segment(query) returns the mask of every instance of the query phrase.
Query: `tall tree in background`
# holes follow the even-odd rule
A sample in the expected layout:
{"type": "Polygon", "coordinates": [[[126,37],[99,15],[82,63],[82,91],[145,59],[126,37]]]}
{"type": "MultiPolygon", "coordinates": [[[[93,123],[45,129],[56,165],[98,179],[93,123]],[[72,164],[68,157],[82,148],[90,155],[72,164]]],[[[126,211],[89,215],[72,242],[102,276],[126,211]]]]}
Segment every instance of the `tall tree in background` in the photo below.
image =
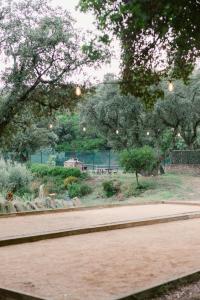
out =
{"type": "Polygon", "coordinates": [[[179,134],[183,139],[185,143],[189,149],[194,149],[196,142],[197,144],[198,133],[200,126],[200,75],[198,73],[192,78],[191,83],[186,86],[180,82],[176,82],[176,91],[173,93],[166,93],[166,101],[159,101],[156,105],[154,111],[154,116],[160,124],[161,128],[165,127],[172,129],[174,138],[179,134]]]}
{"type": "Polygon", "coordinates": [[[80,0],[80,9],[83,11],[91,10],[97,18],[97,26],[102,32],[102,39],[105,43],[109,43],[109,37],[110,33],[114,34],[121,42],[121,48],[122,70],[123,80],[122,89],[126,92],[142,98],[147,107],[153,105],[158,98],[164,96],[162,88],[159,84],[163,77],[171,79],[182,79],[186,82],[193,69],[196,60],[200,55],[200,25],[199,21],[200,9],[200,4],[199,0],[179,0],[175,1],[167,0],[121,0],[123,1],[114,0],[110,1],[106,0],[80,0]]]}
{"type": "Polygon", "coordinates": [[[117,81],[113,82],[114,78],[112,74],[107,74],[104,81],[108,83],[97,86],[96,93],[88,96],[85,103],[83,103],[81,111],[82,123],[89,127],[95,128],[96,132],[104,138],[106,138],[110,146],[116,149],[123,149],[134,145],[141,146],[144,135],[144,109],[142,104],[134,96],[128,95],[126,96],[121,94],[117,81]]]}
{"type": "Polygon", "coordinates": [[[9,1],[4,5],[0,3],[0,54],[1,64],[5,66],[1,74],[0,80],[4,87],[4,93],[0,100],[0,138],[7,135],[8,131],[11,132],[13,120],[22,113],[24,108],[30,107],[32,113],[39,116],[44,114],[48,115],[52,113],[52,110],[57,109],[62,106],[68,107],[78,98],[74,96],[74,86],[70,84],[71,76],[80,71],[83,66],[97,62],[102,58],[97,48],[91,44],[84,44],[84,40],[81,41],[77,32],[73,27],[73,20],[67,11],[49,6],[47,0],[22,0],[20,1],[9,1]],[[72,95],[72,101],[70,101],[72,95]]]}

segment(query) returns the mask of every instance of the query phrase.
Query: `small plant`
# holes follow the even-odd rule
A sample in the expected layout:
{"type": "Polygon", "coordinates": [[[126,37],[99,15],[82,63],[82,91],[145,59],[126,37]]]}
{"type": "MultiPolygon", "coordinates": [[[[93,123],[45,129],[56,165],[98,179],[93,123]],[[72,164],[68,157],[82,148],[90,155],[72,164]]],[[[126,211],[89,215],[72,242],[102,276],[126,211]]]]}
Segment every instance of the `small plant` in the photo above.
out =
{"type": "Polygon", "coordinates": [[[3,190],[9,191],[14,193],[23,188],[29,186],[30,183],[32,179],[32,176],[30,172],[26,167],[26,166],[19,163],[5,162],[4,160],[0,160],[0,189],[3,190]]]}
{"type": "Polygon", "coordinates": [[[68,186],[68,191],[70,198],[79,197],[85,196],[86,195],[92,192],[91,186],[90,188],[88,185],[85,184],[73,183],[72,184],[68,186]]]}
{"type": "Polygon", "coordinates": [[[92,188],[86,184],[81,184],[80,187],[80,196],[84,196],[91,193],[92,192],[92,188]]]}
{"type": "Polygon", "coordinates": [[[119,182],[115,180],[116,181],[112,180],[114,181],[110,180],[112,181],[107,181],[103,182],[103,189],[107,197],[111,197],[116,194],[120,191],[120,184],[119,182]]]}
{"type": "Polygon", "coordinates": [[[69,185],[73,184],[71,183],[76,183],[78,180],[78,178],[74,176],[71,176],[67,177],[64,181],[64,187],[67,189],[69,185]]]}
{"type": "Polygon", "coordinates": [[[48,162],[47,161],[48,166],[56,166],[56,155],[49,155],[48,162]]]}

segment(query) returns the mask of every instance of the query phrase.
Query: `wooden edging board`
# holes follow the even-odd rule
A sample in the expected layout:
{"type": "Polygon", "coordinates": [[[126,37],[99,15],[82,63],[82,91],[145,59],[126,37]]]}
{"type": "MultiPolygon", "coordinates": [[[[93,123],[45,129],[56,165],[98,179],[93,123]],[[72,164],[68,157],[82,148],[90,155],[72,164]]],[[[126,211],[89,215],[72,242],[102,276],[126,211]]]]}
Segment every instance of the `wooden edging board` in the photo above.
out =
{"type": "Polygon", "coordinates": [[[163,204],[166,202],[162,201],[157,201],[151,202],[153,201],[148,201],[146,202],[127,203],[125,204],[116,204],[100,205],[96,206],[80,207],[65,208],[51,209],[42,210],[32,211],[28,211],[12,213],[2,213],[0,214],[0,218],[14,217],[19,216],[26,216],[33,215],[46,214],[59,213],[77,211],[92,210],[99,209],[110,208],[126,206],[135,206],[142,205],[163,204]]]}
{"type": "Polygon", "coordinates": [[[172,216],[158,217],[147,219],[142,219],[138,221],[130,221],[114,223],[101,224],[101,225],[82,228],[69,229],[63,230],[59,230],[51,232],[42,232],[38,234],[35,234],[27,236],[23,235],[17,236],[10,238],[0,239],[0,247],[19,244],[34,242],[42,240],[51,239],[76,235],[86,234],[90,233],[106,231],[123,229],[142,226],[152,225],[171,222],[187,220],[191,219],[200,218],[200,212],[192,212],[190,213],[177,214],[172,216]]]}
{"type": "Polygon", "coordinates": [[[200,202],[182,201],[168,201],[162,200],[164,201],[153,201],[137,202],[133,203],[117,204],[100,205],[96,206],[81,207],[65,208],[51,209],[32,211],[28,211],[12,213],[0,213],[0,218],[4,218],[20,216],[38,215],[43,214],[50,214],[68,212],[90,210],[101,209],[118,207],[131,206],[145,205],[168,204],[181,205],[185,205],[200,206],[200,202]]]}
{"type": "Polygon", "coordinates": [[[166,293],[172,292],[179,288],[183,287],[187,284],[190,284],[196,282],[200,280],[200,272],[199,270],[192,273],[187,274],[181,277],[179,277],[173,278],[168,281],[164,283],[161,283],[158,285],[153,286],[147,289],[144,289],[130,295],[127,295],[120,298],[114,299],[117,300],[152,300],[156,297],[166,295],[166,293]]]}

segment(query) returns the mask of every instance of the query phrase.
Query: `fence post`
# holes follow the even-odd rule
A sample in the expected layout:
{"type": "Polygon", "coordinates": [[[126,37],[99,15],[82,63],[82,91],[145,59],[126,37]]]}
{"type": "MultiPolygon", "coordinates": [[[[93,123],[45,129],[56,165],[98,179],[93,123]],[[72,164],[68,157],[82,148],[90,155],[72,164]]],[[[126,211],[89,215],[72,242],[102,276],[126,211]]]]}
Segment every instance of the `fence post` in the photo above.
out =
{"type": "Polygon", "coordinates": [[[93,150],[93,171],[95,168],[94,166],[95,162],[95,152],[93,150]]]}
{"type": "Polygon", "coordinates": [[[109,168],[110,170],[111,160],[111,149],[109,149],[109,168]]]}

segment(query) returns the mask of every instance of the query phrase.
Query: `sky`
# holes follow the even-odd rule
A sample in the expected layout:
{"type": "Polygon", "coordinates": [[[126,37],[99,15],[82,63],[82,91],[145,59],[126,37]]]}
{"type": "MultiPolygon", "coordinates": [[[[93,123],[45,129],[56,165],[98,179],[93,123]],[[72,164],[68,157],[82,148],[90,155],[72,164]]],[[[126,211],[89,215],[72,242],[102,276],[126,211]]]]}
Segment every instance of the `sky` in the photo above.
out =
{"type": "MultiPolygon", "coordinates": [[[[52,5],[56,6],[60,6],[69,11],[76,21],[76,26],[84,30],[89,30],[96,31],[95,25],[93,23],[95,20],[94,16],[90,13],[83,13],[76,9],[77,4],[78,6],[79,0],[52,0],[52,5]]],[[[118,42],[114,41],[112,44],[115,54],[111,59],[111,63],[109,64],[102,64],[101,68],[97,70],[93,69],[92,68],[87,70],[88,72],[93,74],[93,76],[97,78],[98,81],[103,81],[103,78],[105,74],[109,73],[113,73],[119,76],[120,70],[119,66],[120,62],[120,47],[118,42]]]]}

